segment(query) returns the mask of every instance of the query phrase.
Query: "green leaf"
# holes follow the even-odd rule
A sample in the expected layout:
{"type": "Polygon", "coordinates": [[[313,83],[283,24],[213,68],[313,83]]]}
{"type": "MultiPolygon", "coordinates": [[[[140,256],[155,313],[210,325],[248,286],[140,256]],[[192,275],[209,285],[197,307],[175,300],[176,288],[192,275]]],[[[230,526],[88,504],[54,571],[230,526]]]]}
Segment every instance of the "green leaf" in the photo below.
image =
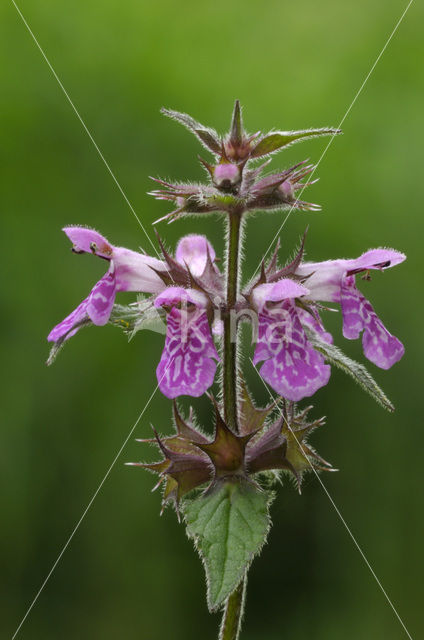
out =
{"type": "Polygon", "coordinates": [[[305,327],[308,339],[315,349],[323,354],[327,362],[341,369],[348,374],[367,392],[381,405],[391,413],[396,409],[365,367],[347,356],[337,347],[322,341],[316,332],[305,327]]]}
{"type": "Polygon", "coordinates": [[[193,539],[204,564],[207,582],[207,596],[209,609],[213,611],[220,607],[239,584],[253,559],[258,553],[265,542],[270,524],[268,509],[272,494],[264,492],[243,478],[217,484],[211,491],[185,503],[183,509],[189,537],[193,539]]]}
{"type": "Polygon", "coordinates": [[[303,139],[317,137],[327,135],[335,135],[341,133],[340,130],[329,128],[322,128],[318,129],[313,129],[288,132],[278,131],[269,133],[262,138],[254,148],[251,153],[251,158],[259,157],[270,154],[282,148],[303,140],[303,139]]]}
{"type": "Polygon", "coordinates": [[[222,149],[218,134],[212,129],[203,125],[195,120],[190,115],[172,110],[162,108],[161,112],[165,115],[178,122],[184,126],[195,135],[208,150],[215,154],[221,154],[222,149]]]}

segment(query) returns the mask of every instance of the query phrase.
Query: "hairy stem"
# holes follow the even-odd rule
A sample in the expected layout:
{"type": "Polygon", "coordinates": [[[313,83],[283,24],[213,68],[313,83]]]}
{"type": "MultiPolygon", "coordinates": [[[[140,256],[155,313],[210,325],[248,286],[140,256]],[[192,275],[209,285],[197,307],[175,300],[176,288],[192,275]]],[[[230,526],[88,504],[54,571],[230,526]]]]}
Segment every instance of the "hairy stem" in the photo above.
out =
{"type": "Polygon", "coordinates": [[[227,254],[227,303],[223,321],[224,325],[223,348],[223,384],[224,416],[227,424],[236,434],[238,431],[237,380],[237,329],[236,324],[233,320],[231,312],[234,308],[237,301],[238,287],[238,277],[240,244],[241,214],[229,214],[229,232],[227,254]]]}
{"type": "MultiPolygon", "coordinates": [[[[223,356],[223,390],[224,416],[227,424],[234,432],[238,434],[237,367],[237,350],[238,344],[237,324],[231,316],[237,302],[239,273],[241,214],[233,213],[229,215],[229,227],[226,270],[227,276],[227,298],[226,311],[224,317],[223,356]]],[[[244,606],[247,576],[228,598],[225,605],[219,636],[219,640],[237,640],[240,632],[244,606]]]]}
{"type": "Polygon", "coordinates": [[[233,593],[229,597],[226,603],[220,630],[219,640],[237,640],[240,631],[244,607],[247,581],[247,576],[245,576],[241,583],[233,593]]]}

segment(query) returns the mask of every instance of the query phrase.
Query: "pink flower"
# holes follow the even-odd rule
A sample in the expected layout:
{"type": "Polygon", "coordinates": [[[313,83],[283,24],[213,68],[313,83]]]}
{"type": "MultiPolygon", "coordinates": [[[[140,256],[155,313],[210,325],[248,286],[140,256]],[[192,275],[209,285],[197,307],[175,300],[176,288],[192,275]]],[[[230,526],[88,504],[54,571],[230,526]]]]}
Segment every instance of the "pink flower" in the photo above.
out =
{"type": "Polygon", "coordinates": [[[302,263],[298,268],[295,275],[308,276],[305,283],[309,290],[308,299],[340,303],[343,316],[343,336],[349,339],[357,339],[362,332],[362,342],[365,356],[380,368],[387,369],[400,360],[404,353],[404,348],[401,342],[387,330],[370,303],[356,287],[355,278],[356,274],[370,270],[384,270],[405,261],[406,255],[391,249],[373,249],[366,252],[356,259],[345,259],[333,260],[315,263],[302,263]]]}
{"type": "Polygon", "coordinates": [[[166,270],[165,262],[152,257],[123,248],[113,246],[99,233],[95,230],[76,226],[64,227],[64,231],[73,244],[73,250],[77,253],[90,253],[109,262],[109,267],[105,275],[95,284],[90,293],[70,315],[52,329],[48,337],[48,341],[54,342],[72,337],[78,331],[80,323],[85,319],[90,319],[95,325],[102,326],[108,322],[115,300],[116,293],[120,291],[141,291],[149,293],[156,293],[164,288],[164,283],[154,270],[166,270]]]}
{"type": "MultiPolygon", "coordinates": [[[[107,272],[94,286],[87,298],[82,301],[79,306],[50,332],[48,340],[52,342],[67,340],[75,334],[86,319],[99,326],[106,324],[110,318],[117,291],[134,291],[154,294],[152,301],[156,307],[164,307],[167,312],[167,332],[164,349],[157,370],[158,383],[162,393],[171,399],[183,394],[199,397],[212,385],[219,357],[212,338],[207,311],[209,301],[205,294],[197,290],[180,286],[167,287],[161,275],[172,280],[173,266],[164,261],[123,248],[113,247],[99,232],[86,228],[73,226],[63,229],[71,241],[75,253],[91,253],[107,261],[109,265],[107,272]]],[[[207,268],[215,259],[215,251],[204,236],[190,234],[180,239],[176,249],[175,276],[190,281],[190,275],[200,279],[207,268]]],[[[219,271],[213,271],[213,275],[220,276],[219,271]]]]}
{"type": "Polygon", "coordinates": [[[292,401],[298,401],[315,393],[318,389],[327,384],[330,376],[330,366],[325,364],[323,356],[316,351],[308,341],[301,322],[304,316],[300,314],[301,310],[296,306],[295,299],[309,294],[308,289],[288,278],[284,278],[274,283],[268,283],[257,286],[253,291],[252,297],[259,314],[258,337],[253,362],[265,361],[260,370],[261,377],[280,395],[292,401]]]}
{"type": "Polygon", "coordinates": [[[215,361],[220,360],[212,338],[207,313],[208,299],[202,292],[192,289],[185,289],[181,287],[170,287],[163,291],[155,300],[155,307],[168,307],[167,322],[167,331],[164,348],[157,370],[157,377],[160,390],[167,398],[174,398],[183,395],[198,397],[202,395],[213,383],[217,366],[215,361]]]}

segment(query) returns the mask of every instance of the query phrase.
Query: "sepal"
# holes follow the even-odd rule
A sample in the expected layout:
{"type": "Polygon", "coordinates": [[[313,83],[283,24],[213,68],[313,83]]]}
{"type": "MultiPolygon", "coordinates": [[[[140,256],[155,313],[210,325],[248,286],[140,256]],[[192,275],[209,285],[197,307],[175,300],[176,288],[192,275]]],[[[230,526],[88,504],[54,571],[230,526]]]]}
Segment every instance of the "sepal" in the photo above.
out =
{"type": "MultiPolygon", "coordinates": [[[[194,489],[208,482],[211,476],[211,468],[208,459],[193,442],[180,434],[161,438],[154,429],[155,438],[138,441],[143,443],[147,442],[156,444],[164,457],[161,461],[150,463],[126,463],[132,466],[138,466],[159,474],[160,478],[154,490],[164,483],[164,490],[162,502],[162,511],[170,502],[174,505],[179,518],[179,506],[181,498],[194,489]]],[[[191,435],[195,430],[187,425],[191,435]]],[[[196,438],[201,438],[201,434],[196,432],[196,438]]]]}
{"type": "Polygon", "coordinates": [[[282,410],[281,415],[253,444],[248,453],[247,468],[250,474],[273,470],[279,470],[288,471],[294,477],[299,493],[301,492],[302,479],[305,472],[316,470],[335,471],[332,465],[319,456],[307,442],[307,437],[318,427],[324,424],[324,418],[311,422],[307,422],[306,418],[311,406],[298,414],[294,415],[294,405],[289,403],[292,408],[291,417],[288,416],[286,411],[282,410]]]}
{"type": "Polygon", "coordinates": [[[308,186],[312,185],[316,180],[308,182],[302,182],[302,179],[315,171],[316,166],[312,164],[303,166],[308,161],[304,161],[284,171],[262,178],[253,185],[247,204],[247,210],[255,210],[259,209],[272,210],[297,209],[303,211],[321,211],[321,206],[299,199],[296,195],[297,191],[302,191],[308,186]]]}
{"type": "Polygon", "coordinates": [[[275,408],[276,406],[276,401],[264,408],[257,407],[254,403],[244,380],[241,377],[240,392],[240,432],[242,435],[246,435],[257,432],[258,430],[262,429],[267,419],[275,408]]]}
{"type": "Polygon", "coordinates": [[[308,436],[317,428],[325,424],[325,417],[311,422],[307,422],[307,414],[313,407],[308,407],[295,416],[293,406],[292,418],[288,420],[284,419],[282,425],[282,434],[286,442],[286,457],[288,462],[291,466],[294,473],[299,493],[301,493],[301,486],[304,473],[310,471],[337,471],[332,465],[317,454],[307,441],[308,436]]]}
{"type": "Polygon", "coordinates": [[[208,455],[215,469],[215,480],[221,477],[245,475],[245,457],[246,447],[248,443],[255,434],[255,431],[241,436],[237,435],[227,426],[222,417],[216,401],[212,398],[214,406],[215,416],[215,430],[214,439],[211,443],[197,445],[202,451],[208,455]]]}

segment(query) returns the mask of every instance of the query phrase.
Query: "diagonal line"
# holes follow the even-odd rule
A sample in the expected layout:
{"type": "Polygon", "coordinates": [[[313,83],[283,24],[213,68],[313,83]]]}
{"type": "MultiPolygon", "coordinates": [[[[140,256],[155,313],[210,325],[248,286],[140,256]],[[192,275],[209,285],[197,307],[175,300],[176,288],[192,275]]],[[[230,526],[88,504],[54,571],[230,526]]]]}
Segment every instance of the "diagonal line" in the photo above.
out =
{"type": "Polygon", "coordinates": [[[79,528],[89,510],[111,472],[114,466],[133,433],[138,424],[151,402],[159,387],[159,385],[166,373],[172,361],[171,360],[165,370],[162,377],[155,388],[124,441],[106,472],[104,476],[70,535],[38,591],[30,605],[11,639],[12,640],[16,637],[26,619],[37,601],[48,581],[53,573],[75,534],[79,528]]]}
{"type": "MultiPolygon", "coordinates": [[[[312,470],[343,525],[361,556],[384,596],[404,630],[409,639],[409,640],[413,640],[407,628],[394,605],[383,586],[351,530],[318,473],[312,464],[308,456],[285,417],[278,404],[277,405],[278,409],[282,417],[300,449],[303,455],[308,462],[312,470]]],[[[274,400],[269,387],[261,376],[254,364],[252,359],[250,358],[253,368],[254,368],[269,394],[271,399],[274,400]]]]}
{"type": "MultiPolygon", "coordinates": [[[[363,90],[373,72],[403,20],[414,0],[410,0],[385,43],[365,78],[354,97],[351,103],[346,111],[336,129],[340,129],[363,90]]],[[[273,244],[285,225],[295,206],[293,205],[288,212],[277,232],[274,236],[265,253],[258,265],[253,275],[254,278],[259,269],[262,262],[268,254],[273,244]]],[[[330,139],[308,179],[310,181],[334,140],[334,139],[337,134],[333,134],[330,139]]],[[[303,187],[299,194],[298,198],[299,200],[306,187],[303,187]]]]}
{"type": "Polygon", "coordinates": [[[25,26],[48,66],[74,112],[103,162],[121,194],[148,240],[148,241],[160,259],[160,256],[155,246],[137,214],[116,177],[96,142],[69,95],[45,53],[18,6],[14,0],[11,1],[25,26]]]}

